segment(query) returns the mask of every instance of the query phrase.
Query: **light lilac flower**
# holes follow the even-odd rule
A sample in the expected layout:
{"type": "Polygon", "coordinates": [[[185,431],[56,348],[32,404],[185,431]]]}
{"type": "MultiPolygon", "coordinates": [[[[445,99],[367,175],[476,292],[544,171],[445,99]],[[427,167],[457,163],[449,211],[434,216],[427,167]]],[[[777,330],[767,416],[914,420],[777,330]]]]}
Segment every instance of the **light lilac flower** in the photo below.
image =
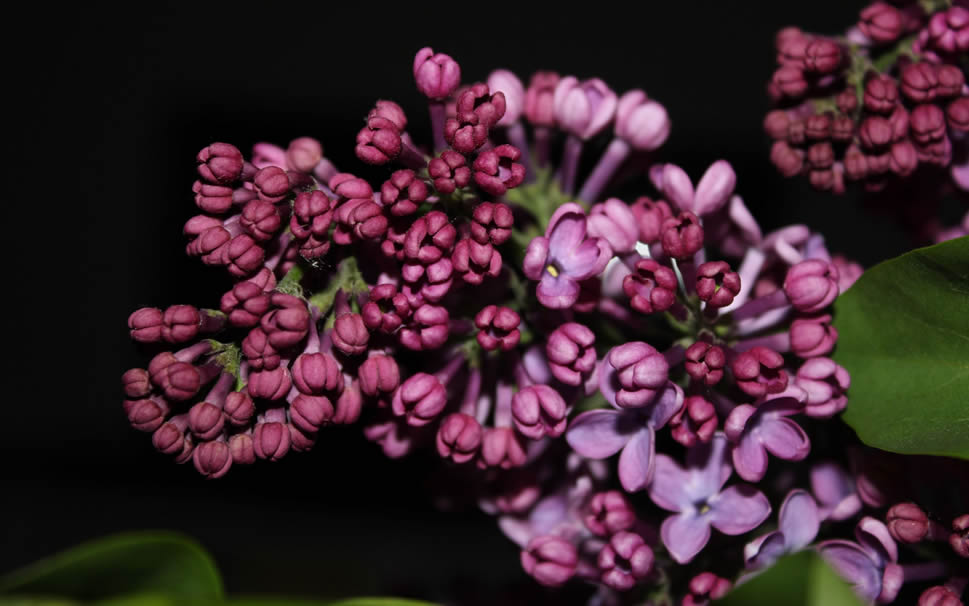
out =
{"type": "Polygon", "coordinates": [[[668,163],[654,168],[651,175],[658,188],[665,194],[666,198],[682,211],[688,211],[700,216],[713,213],[725,205],[733,193],[736,182],[736,175],[730,164],[724,160],[718,160],[709,167],[699,181],[695,190],[692,182],[684,170],[678,166],[668,163]]]}
{"type": "Polygon", "coordinates": [[[758,406],[743,404],[733,409],[724,424],[725,433],[733,443],[731,452],[734,466],[739,476],[748,481],[756,482],[761,480],[766,473],[768,462],[768,452],[781,459],[796,461],[804,459],[810,453],[810,440],[802,428],[788,417],[803,411],[806,394],[800,388],[792,387],[758,406]]]}
{"type": "Polygon", "coordinates": [[[812,491],[820,507],[820,512],[823,518],[838,521],[851,518],[861,510],[862,502],[856,490],[854,479],[839,465],[833,462],[823,462],[813,466],[810,472],[810,480],[812,491]]]}
{"type": "Polygon", "coordinates": [[[602,272],[612,255],[607,242],[599,238],[587,237],[587,219],[582,208],[577,203],[566,203],[558,208],[551,218],[545,236],[535,237],[527,248],[523,266],[524,272],[529,279],[540,280],[536,291],[539,301],[548,308],[567,308],[575,303],[579,295],[579,282],[602,272]]]}
{"type": "Polygon", "coordinates": [[[691,561],[703,548],[710,539],[710,526],[727,535],[740,535],[757,527],[770,515],[771,507],[765,496],[753,487],[745,484],[734,485],[724,490],[723,487],[731,474],[731,466],[725,459],[728,442],[725,435],[717,433],[709,443],[696,446],[688,451],[685,467],[681,466],[670,457],[662,454],[656,456],[655,471],[649,490],[650,497],[657,506],[675,513],[665,519],[661,527],[662,540],[673,559],[682,564],[691,561]]]}
{"type": "Polygon", "coordinates": [[[559,80],[554,92],[553,100],[555,117],[559,125],[569,133],[583,140],[590,139],[603,130],[612,120],[616,112],[618,101],[616,94],[600,79],[590,79],[581,82],[573,76],[568,76],[559,80]]]}
{"type": "Polygon", "coordinates": [[[566,433],[566,439],[575,451],[587,458],[600,459],[609,457],[622,450],[618,468],[620,481],[627,492],[634,492],[647,486],[652,479],[655,467],[655,431],[665,426],[683,405],[684,394],[680,386],[668,381],[666,387],[651,405],[641,408],[620,409],[613,401],[614,410],[602,409],[583,412],[574,419],[566,433]]]}
{"type": "Polygon", "coordinates": [[[808,545],[816,536],[820,526],[821,518],[817,504],[809,493],[801,489],[795,489],[788,494],[781,506],[778,516],[778,530],[758,537],[746,545],[744,551],[744,558],[748,568],[756,569],[770,566],[776,559],[785,554],[798,552],[808,545]]]}
{"type": "Polygon", "coordinates": [[[856,593],[868,602],[889,603],[896,597],[904,579],[904,572],[897,562],[897,547],[886,526],[879,520],[866,516],[859,521],[855,531],[857,543],[840,539],[824,541],[818,547],[820,555],[847,581],[852,584],[856,593]]]}

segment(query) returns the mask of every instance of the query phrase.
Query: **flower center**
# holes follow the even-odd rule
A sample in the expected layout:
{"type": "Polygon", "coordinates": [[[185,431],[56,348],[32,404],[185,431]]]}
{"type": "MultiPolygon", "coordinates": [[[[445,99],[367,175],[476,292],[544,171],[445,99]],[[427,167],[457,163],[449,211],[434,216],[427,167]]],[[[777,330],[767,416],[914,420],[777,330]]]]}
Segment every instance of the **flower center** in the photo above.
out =
{"type": "Polygon", "coordinates": [[[560,274],[560,270],[553,264],[549,264],[546,268],[546,270],[553,278],[557,278],[560,274]]]}

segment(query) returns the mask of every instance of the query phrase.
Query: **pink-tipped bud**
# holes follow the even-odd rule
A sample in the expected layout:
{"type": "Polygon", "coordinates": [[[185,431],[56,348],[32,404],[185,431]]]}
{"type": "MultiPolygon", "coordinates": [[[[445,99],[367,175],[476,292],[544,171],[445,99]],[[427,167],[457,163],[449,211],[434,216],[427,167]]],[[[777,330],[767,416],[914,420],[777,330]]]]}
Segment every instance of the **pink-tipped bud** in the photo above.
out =
{"type": "Polygon", "coordinates": [[[690,396],[685,400],[684,405],[671,420],[673,438],[686,447],[691,447],[698,442],[709,442],[717,428],[719,422],[713,404],[701,396],[690,396]]]}
{"type": "Polygon", "coordinates": [[[687,372],[693,380],[711,386],[716,384],[722,379],[727,356],[721,347],[702,341],[697,341],[686,350],[684,366],[687,372]]]}
{"type": "Polygon", "coordinates": [[[799,311],[806,313],[813,313],[821,311],[832,303],[839,293],[838,281],[839,277],[837,268],[831,263],[818,259],[809,259],[792,266],[788,271],[783,285],[785,293],[793,306],[799,311]]]}
{"type": "Polygon", "coordinates": [[[590,531],[599,536],[608,537],[618,532],[628,530],[634,526],[637,520],[636,514],[623,494],[616,490],[595,493],[587,506],[587,512],[583,519],[586,526],[590,531]]]}
{"type": "Polygon", "coordinates": [[[288,453],[291,445],[291,434],[287,425],[281,422],[267,422],[256,425],[253,434],[253,448],[257,457],[272,461],[278,461],[288,453]]]}
{"type": "Polygon", "coordinates": [[[677,287],[677,281],[672,269],[663,265],[652,259],[642,259],[636,263],[634,271],[623,278],[623,291],[630,299],[630,306],[642,313],[658,313],[668,310],[675,302],[675,295],[677,287]]]}
{"type": "Polygon", "coordinates": [[[458,63],[449,56],[443,53],[435,53],[429,46],[421,49],[416,53],[413,64],[413,74],[419,91],[431,100],[442,101],[451,95],[459,86],[461,77],[461,71],[458,63]]]}
{"type": "Polygon", "coordinates": [[[442,412],[447,402],[447,392],[445,386],[433,375],[421,372],[412,376],[402,383],[393,396],[391,403],[391,408],[395,415],[404,417],[409,425],[419,427],[428,424],[442,412]]]}
{"type": "Polygon", "coordinates": [[[626,591],[645,579],[652,571],[654,560],[654,555],[652,550],[640,535],[626,531],[620,531],[612,536],[607,544],[600,550],[597,563],[601,573],[600,579],[603,584],[619,591],[626,591]]]}
{"type": "Polygon", "coordinates": [[[255,413],[255,406],[248,392],[243,391],[229,393],[226,398],[223,409],[226,418],[232,426],[241,427],[248,425],[255,413]]]}
{"type": "Polygon", "coordinates": [[[912,544],[920,542],[926,535],[929,529],[929,521],[924,511],[914,503],[908,502],[898,504],[889,509],[886,515],[886,524],[893,538],[903,543],[912,544]]]}
{"type": "Polygon", "coordinates": [[[784,361],[782,356],[777,352],[765,347],[757,346],[739,355],[732,364],[733,373],[738,387],[747,394],[756,398],[761,397],[769,393],[774,394],[784,391],[788,384],[788,374],[783,368],[784,361]]]}
{"type": "Polygon", "coordinates": [[[224,425],[224,416],[220,408],[208,402],[199,402],[192,407],[189,411],[189,427],[192,432],[199,441],[209,440],[213,439],[222,432],[224,425]]]}
{"type": "Polygon", "coordinates": [[[128,324],[131,338],[136,341],[144,343],[154,343],[162,340],[163,328],[163,312],[158,308],[139,308],[128,317],[128,324]]]}
{"type": "Polygon", "coordinates": [[[515,426],[521,434],[529,438],[537,440],[545,436],[557,437],[564,433],[566,427],[568,407],[561,395],[554,389],[546,385],[537,384],[524,387],[512,397],[512,412],[515,426]]]}
{"type": "Polygon", "coordinates": [[[480,423],[471,416],[461,413],[454,413],[449,415],[442,421],[436,436],[436,444],[438,452],[442,457],[450,459],[459,464],[465,463],[475,458],[482,440],[482,429],[480,423]]]}
{"type": "Polygon", "coordinates": [[[475,317],[475,326],[480,330],[477,334],[477,341],[485,350],[490,351],[497,349],[508,351],[517,346],[521,336],[519,331],[520,317],[517,313],[509,308],[490,305],[478,312],[475,317]]]}
{"type": "Polygon", "coordinates": [[[195,467],[198,472],[208,479],[216,479],[225,475],[231,467],[233,460],[228,445],[222,441],[210,441],[198,445],[195,449],[192,456],[193,462],[195,467]]]}
{"type": "Polygon", "coordinates": [[[568,385],[579,386],[593,374],[597,364],[597,355],[594,347],[595,343],[595,333],[587,327],[579,323],[569,322],[558,327],[549,335],[545,350],[550,370],[558,380],[568,385]]]}
{"type": "Polygon", "coordinates": [[[678,215],[665,220],[662,227],[661,241],[665,252],[669,255],[678,259],[683,260],[690,258],[703,247],[704,239],[704,231],[696,215],[691,212],[682,212],[678,215]]]}
{"type": "Polygon", "coordinates": [[[710,306],[719,308],[729,305],[740,291],[740,276],[735,272],[730,270],[730,266],[725,261],[712,261],[700,265],[697,269],[697,279],[696,288],[698,296],[710,306]]]}
{"type": "Polygon", "coordinates": [[[225,185],[238,180],[242,173],[244,165],[243,155],[235,146],[225,143],[213,143],[200,151],[196,157],[198,173],[207,183],[225,185]]]}
{"type": "Polygon", "coordinates": [[[551,535],[544,535],[533,538],[521,553],[520,559],[524,570],[538,582],[543,585],[550,587],[557,587],[566,583],[575,573],[578,562],[578,556],[575,546],[563,538],[551,535]]]}

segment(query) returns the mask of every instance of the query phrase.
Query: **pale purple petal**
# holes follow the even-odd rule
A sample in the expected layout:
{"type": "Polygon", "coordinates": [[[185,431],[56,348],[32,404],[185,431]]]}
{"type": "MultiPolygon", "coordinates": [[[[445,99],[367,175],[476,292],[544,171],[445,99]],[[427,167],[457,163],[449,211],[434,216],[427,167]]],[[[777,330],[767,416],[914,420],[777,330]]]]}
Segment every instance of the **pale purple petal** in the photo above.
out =
{"type": "Polygon", "coordinates": [[[708,443],[695,446],[688,451],[686,459],[688,468],[692,476],[688,487],[694,503],[705,500],[718,493],[726,482],[732,472],[731,464],[725,460],[728,443],[726,436],[718,431],[708,443]]]}
{"type": "Polygon", "coordinates": [[[725,534],[732,535],[738,535],[749,531],[755,528],[765,521],[770,514],[771,508],[766,497],[752,486],[744,484],[739,484],[728,487],[716,498],[708,502],[711,509],[711,521],[714,527],[725,534]]]}
{"type": "Polygon", "coordinates": [[[743,236],[750,244],[760,244],[762,237],[762,233],[756,221],[750,212],[746,207],[741,197],[737,195],[731,197],[728,214],[743,236]]]}
{"type": "Polygon", "coordinates": [[[734,466],[739,476],[748,481],[756,482],[763,478],[766,472],[768,464],[767,452],[755,434],[749,431],[743,435],[732,451],[732,458],[734,466]]]}
{"type": "Polygon", "coordinates": [[[692,512],[668,516],[661,525],[661,535],[663,542],[673,559],[682,564],[689,562],[703,549],[710,537],[710,521],[704,516],[699,516],[692,512]]]}
{"type": "Polygon", "coordinates": [[[683,470],[670,456],[659,454],[655,456],[653,480],[650,484],[648,489],[650,497],[656,505],[669,511],[679,512],[692,506],[694,501],[689,490],[689,485],[691,481],[691,474],[683,470]]]}
{"type": "Polygon", "coordinates": [[[665,166],[663,163],[656,163],[649,168],[648,173],[649,178],[655,188],[659,191],[663,191],[663,177],[665,166]]]}
{"type": "Polygon", "coordinates": [[[581,413],[572,422],[566,433],[566,439],[572,448],[581,455],[589,458],[600,459],[611,456],[623,448],[631,438],[630,434],[621,432],[620,421],[621,413],[614,410],[594,410],[581,413]]]}
{"type": "Polygon", "coordinates": [[[682,211],[693,211],[694,195],[694,189],[691,180],[682,168],[672,164],[665,164],[663,174],[663,191],[669,201],[682,211]]]}
{"type": "Polygon", "coordinates": [[[785,537],[780,531],[775,531],[757,538],[747,544],[744,551],[745,559],[746,563],[749,568],[763,568],[769,566],[785,553],[785,537]]]}
{"type": "Polygon", "coordinates": [[[881,571],[864,550],[856,544],[849,541],[837,539],[823,542],[819,546],[819,553],[832,567],[837,573],[854,586],[855,592],[868,601],[874,601],[881,591],[881,571]]]}
{"type": "Polygon", "coordinates": [[[553,214],[546,229],[546,236],[550,242],[550,250],[563,250],[567,251],[572,249],[585,239],[586,233],[586,220],[584,208],[573,202],[560,205],[553,214]]]}
{"type": "MultiPolygon", "coordinates": [[[[603,251],[599,244],[601,240],[597,238],[590,238],[583,241],[573,249],[561,254],[550,249],[551,259],[557,263],[563,273],[576,280],[583,280],[599,273],[604,269],[605,264],[602,263],[603,251]]],[[[608,247],[606,250],[606,263],[610,255],[608,247]]]]}
{"type": "Polygon", "coordinates": [[[763,445],[770,453],[779,458],[794,461],[803,459],[810,453],[810,440],[802,428],[794,421],[788,418],[778,417],[769,417],[763,419],[757,428],[757,432],[763,445]]]}
{"type": "Polygon", "coordinates": [[[542,277],[536,289],[536,295],[540,303],[547,307],[557,309],[570,307],[578,298],[580,290],[579,284],[573,279],[561,273],[558,277],[554,277],[547,271],[542,277]]]}
{"type": "Polygon", "coordinates": [[[498,520],[498,526],[508,539],[523,547],[529,542],[534,535],[531,524],[527,521],[516,517],[508,516],[501,516],[498,520]]]}
{"type": "Polygon", "coordinates": [[[533,536],[549,534],[558,526],[568,521],[570,513],[568,507],[569,503],[566,497],[561,495],[552,495],[543,499],[537,504],[529,515],[528,521],[532,528],[532,532],[533,536]]]}
{"type": "Polygon", "coordinates": [[[699,216],[715,212],[723,206],[733,192],[736,182],[736,175],[730,164],[724,160],[718,160],[711,165],[700,180],[696,188],[696,192],[694,197],[693,212],[699,216]]]}
{"type": "Polygon", "coordinates": [[[599,379],[598,383],[599,389],[606,401],[615,408],[621,408],[617,405],[616,396],[620,388],[618,381],[616,368],[608,362],[608,355],[602,359],[598,365],[598,375],[599,379]]]}
{"type": "Polygon", "coordinates": [[[795,489],[789,493],[780,509],[779,516],[779,529],[784,534],[786,548],[788,552],[798,551],[809,544],[816,536],[820,526],[820,518],[816,502],[810,494],[800,489],[795,489]]]}
{"type": "Polygon", "coordinates": [[[867,549],[872,558],[880,565],[884,565],[890,562],[896,562],[898,557],[897,546],[886,525],[879,520],[867,515],[858,522],[855,532],[856,537],[860,545],[867,549]]]}
{"type": "Polygon", "coordinates": [[[659,395],[650,408],[648,423],[655,429],[659,429],[665,426],[674,415],[682,408],[684,400],[684,394],[682,388],[673,382],[669,381],[663,391],[659,395]]]}
{"type": "Polygon", "coordinates": [[[535,280],[540,279],[545,271],[547,264],[549,249],[549,242],[547,238],[543,236],[539,236],[532,239],[527,248],[523,263],[523,270],[527,278],[535,280]]]}
{"type": "Polygon", "coordinates": [[[618,466],[619,478],[624,489],[631,493],[642,489],[651,482],[654,471],[654,462],[655,447],[654,432],[652,428],[647,426],[635,433],[623,449],[618,466]]]}

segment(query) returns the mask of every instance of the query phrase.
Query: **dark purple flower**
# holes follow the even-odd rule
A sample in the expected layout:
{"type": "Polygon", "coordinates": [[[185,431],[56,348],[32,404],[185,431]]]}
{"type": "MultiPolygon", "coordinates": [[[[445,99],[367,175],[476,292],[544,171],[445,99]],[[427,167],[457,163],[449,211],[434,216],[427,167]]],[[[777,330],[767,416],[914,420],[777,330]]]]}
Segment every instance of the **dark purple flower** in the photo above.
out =
{"type": "Polygon", "coordinates": [[[402,327],[398,333],[400,343],[409,349],[417,351],[440,348],[446,341],[449,333],[449,314],[445,307],[424,304],[414,312],[411,322],[402,327]]]}
{"type": "Polygon", "coordinates": [[[381,188],[381,205],[390,208],[390,213],[395,216],[406,216],[414,213],[420,204],[427,200],[429,193],[427,185],[423,180],[417,178],[413,170],[404,169],[394,172],[381,188]]]}
{"type": "Polygon", "coordinates": [[[404,417],[409,425],[419,427],[428,424],[438,416],[444,408],[447,402],[447,394],[445,386],[433,375],[421,372],[415,374],[402,383],[394,393],[391,403],[391,407],[395,415],[404,417]]]}
{"type": "Polygon", "coordinates": [[[489,243],[482,244],[469,237],[461,240],[455,246],[451,261],[453,268],[462,278],[466,283],[478,285],[487,277],[497,277],[501,271],[502,263],[502,254],[489,243]]]}
{"type": "Polygon", "coordinates": [[[738,355],[731,366],[737,386],[747,394],[757,398],[762,397],[767,394],[776,394],[784,391],[788,384],[788,374],[783,368],[784,360],[780,354],[766,347],[757,346],[738,355]]]}
{"type": "Polygon", "coordinates": [[[566,203],[559,207],[552,216],[544,236],[534,238],[527,248],[523,266],[524,272],[528,278],[539,281],[536,291],[539,301],[548,308],[567,308],[575,303],[579,294],[579,282],[602,272],[612,255],[606,242],[598,238],[587,237],[587,219],[583,210],[577,203],[566,203]]]}
{"type": "Polygon", "coordinates": [[[684,598],[681,606],[705,606],[709,603],[711,599],[717,600],[727,595],[732,587],[732,585],[728,579],[716,576],[713,572],[705,571],[693,577],[688,586],[689,593],[684,598]]]}
{"type": "Polygon", "coordinates": [[[490,351],[497,349],[508,351],[517,346],[521,335],[519,330],[520,320],[519,314],[508,307],[488,305],[475,315],[475,325],[479,330],[476,336],[478,342],[485,350],[490,351]]]}
{"type": "Polygon", "coordinates": [[[740,278],[738,274],[730,269],[729,265],[723,261],[712,261],[700,265],[697,269],[697,280],[696,289],[698,296],[710,306],[715,308],[724,307],[733,302],[741,287],[740,278]]]}
{"type": "Polygon", "coordinates": [[[859,521],[855,531],[857,543],[840,539],[824,541],[818,547],[819,554],[847,581],[851,584],[858,595],[870,602],[889,603],[893,601],[902,585],[904,574],[901,567],[897,563],[897,547],[886,526],[878,520],[867,516],[859,521]]]}
{"type": "Polygon", "coordinates": [[[438,452],[442,457],[450,459],[459,464],[468,462],[476,456],[482,441],[482,428],[479,422],[471,416],[461,413],[451,413],[441,422],[436,435],[436,445],[438,452]]]}
{"type": "Polygon", "coordinates": [[[660,237],[664,221],[672,216],[672,212],[668,204],[662,200],[654,201],[647,197],[639,197],[630,209],[635,217],[639,233],[638,240],[648,244],[652,244],[658,241],[660,237]]]}
{"type": "Polygon", "coordinates": [[[696,395],[688,397],[685,401],[684,405],[670,421],[672,437],[686,447],[691,447],[698,442],[708,442],[713,436],[719,423],[715,408],[711,402],[701,396],[696,395]]]}
{"type": "Polygon", "coordinates": [[[587,140],[599,133],[613,120],[618,104],[618,96],[600,79],[592,79],[581,82],[573,76],[567,76],[558,81],[553,96],[553,102],[555,119],[560,128],[580,139],[587,140]]]}
{"type": "Polygon", "coordinates": [[[596,352],[594,348],[595,340],[595,334],[586,326],[573,322],[569,322],[558,327],[549,335],[545,349],[549,367],[552,374],[560,381],[566,384],[575,386],[583,384],[592,374],[595,370],[598,362],[596,352]]]}
{"type": "Polygon", "coordinates": [[[831,322],[832,316],[827,314],[798,317],[792,321],[790,328],[790,337],[791,349],[795,355],[805,359],[825,355],[831,352],[838,338],[838,332],[831,322]]]}
{"type": "Polygon", "coordinates": [[[726,360],[726,355],[722,348],[704,341],[697,341],[686,350],[684,364],[687,372],[692,379],[710,386],[717,384],[722,379],[726,360]]]}
{"type": "Polygon", "coordinates": [[[787,417],[804,411],[804,392],[793,387],[786,392],[778,395],[757,406],[742,404],[733,409],[724,424],[726,436],[733,442],[732,453],[734,467],[741,478],[753,482],[759,482],[766,473],[768,462],[768,452],[781,459],[796,461],[804,459],[810,453],[810,439],[799,425],[787,417]]]}
{"type": "Polygon", "coordinates": [[[652,571],[654,560],[654,555],[652,550],[640,535],[627,531],[621,531],[614,534],[599,552],[597,563],[600,570],[600,580],[604,585],[620,591],[626,591],[630,589],[637,583],[645,579],[652,571]]]}
{"type": "Polygon", "coordinates": [[[467,161],[464,155],[451,150],[445,150],[437,157],[431,159],[428,165],[428,172],[435,188],[440,193],[446,195],[453,193],[457,189],[467,186],[471,180],[471,168],[467,166],[467,161]]]}
{"type": "Polygon", "coordinates": [[[370,331],[378,330],[389,334],[395,332],[412,313],[405,296],[397,292],[397,288],[392,284],[379,284],[371,289],[368,302],[361,308],[361,315],[366,326],[370,331]]]}
{"type": "Polygon", "coordinates": [[[192,456],[193,463],[197,471],[208,479],[216,479],[225,475],[231,467],[233,460],[227,444],[223,441],[210,441],[199,444],[195,449],[192,456]]]}
{"type": "Polygon", "coordinates": [[[642,259],[636,262],[634,271],[623,278],[623,291],[630,299],[630,306],[642,313],[658,313],[668,310],[675,302],[678,283],[672,269],[659,263],[652,259],[642,259]]]}
{"type": "Polygon", "coordinates": [[[504,203],[480,202],[474,209],[470,226],[471,238],[477,242],[483,244],[501,245],[511,237],[514,218],[510,207],[504,203]]]}
{"type": "Polygon", "coordinates": [[[817,504],[809,493],[799,488],[789,492],[781,506],[778,516],[778,530],[758,537],[746,545],[744,551],[744,558],[748,568],[756,569],[768,567],[782,555],[800,551],[813,541],[817,534],[822,520],[817,504]]]}
{"type": "Polygon", "coordinates": [[[525,167],[517,161],[521,158],[521,152],[510,144],[503,144],[479,154],[473,164],[475,182],[486,192],[497,197],[504,196],[508,189],[514,188],[521,184],[525,177],[525,167]]]}
{"type": "Polygon", "coordinates": [[[621,531],[629,530],[636,524],[637,516],[626,498],[621,492],[614,490],[596,493],[589,502],[587,512],[583,519],[587,528],[596,535],[607,537],[621,531]]]}
{"type": "Polygon", "coordinates": [[[665,519],[661,527],[661,537],[672,558],[682,564],[689,562],[700,552],[709,540],[711,526],[727,535],[739,535],[754,529],[767,519],[772,509],[765,496],[750,485],[740,484],[722,489],[731,474],[731,465],[724,460],[728,444],[725,435],[716,434],[710,443],[694,446],[687,452],[686,464],[683,468],[671,458],[662,454],[656,455],[655,472],[649,488],[649,496],[657,506],[675,513],[665,519]]]}
{"type": "Polygon", "coordinates": [[[358,370],[358,376],[360,389],[363,394],[373,397],[392,394],[400,384],[400,371],[397,363],[393,357],[382,354],[372,354],[361,364],[358,370]]]}
{"type": "Polygon", "coordinates": [[[293,214],[290,220],[290,229],[295,237],[302,240],[312,236],[316,236],[323,241],[328,241],[327,234],[333,215],[334,203],[320,189],[309,192],[301,192],[296,196],[293,206],[293,214]]]}
{"type": "Polygon", "coordinates": [[[128,319],[128,325],[131,338],[142,343],[154,343],[162,340],[163,320],[163,311],[157,308],[151,308],[145,307],[137,310],[130,315],[128,319]]]}
{"type": "Polygon", "coordinates": [[[379,116],[375,116],[368,119],[366,126],[359,131],[356,137],[356,144],[355,153],[360,160],[370,165],[383,165],[400,156],[404,146],[397,124],[391,120],[379,116]]]}
{"type": "Polygon", "coordinates": [[[703,247],[704,239],[704,231],[697,216],[691,212],[681,212],[679,215],[666,219],[662,225],[661,241],[664,251],[672,257],[682,260],[692,258],[694,254],[703,247]]]}
{"type": "Polygon", "coordinates": [[[541,584],[550,587],[557,587],[562,585],[574,576],[578,560],[578,554],[573,544],[563,538],[550,535],[534,537],[521,552],[521,562],[525,571],[541,584]]]}
{"type": "Polygon", "coordinates": [[[199,152],[196,157],[198,174],[207,182],[213,184],[225,185],[239,180],[243,171],[244,161],[242,153],[234,146],[230,144],[217,142],[211,144],[199,152]]]}
{"type": "Polygon", "coordinates": [[[547,385],[536,384],[521,388],[512,398],[512,413],[515,426],[523,436],[537,440],[545,436],[558,437],[566,430],[568,406],[558,391],[547,385]]]}
{"type": "Polygon", "coordinates": [[[585,457],[593,459],[604,459],[621,451],[618,469],[621,483],[628,492],[634,492],[648,485],[654,476],[655,464],[655,431],[665,426],[683,405],[683,393],[682,388],[668,381],[665,388],[648,407],[612,410],[602,409],[583,412],[573,420],[566,433],[566,439],[575,451],[585,457]]]}

